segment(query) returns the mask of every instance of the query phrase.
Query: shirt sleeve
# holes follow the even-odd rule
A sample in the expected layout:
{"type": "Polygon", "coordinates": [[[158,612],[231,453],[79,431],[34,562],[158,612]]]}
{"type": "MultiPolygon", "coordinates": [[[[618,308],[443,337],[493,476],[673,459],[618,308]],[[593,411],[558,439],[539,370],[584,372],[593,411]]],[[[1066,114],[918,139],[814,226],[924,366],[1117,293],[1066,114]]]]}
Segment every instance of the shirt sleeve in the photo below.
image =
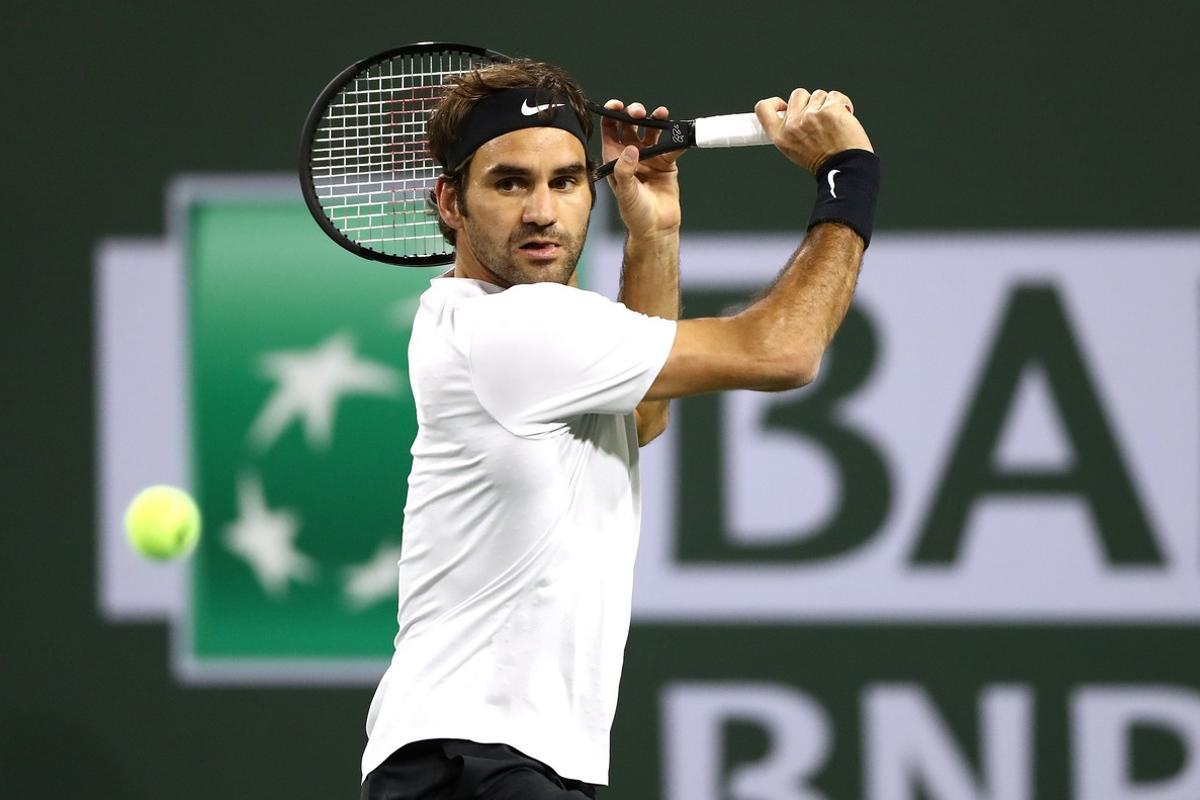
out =
{"type": "Polygon", "coordinates": [[[582,413],[629,414],[640,403],[665,362],[675,338],[676,321],[648,316],[631,310],[596,293],[554,283],[517,285],[488,298],[478,309],[479,315],[470,338],[469,361],[474,388],[482,405],[499,423],[512,430],[528,424],[557,422],[582,413]]]}

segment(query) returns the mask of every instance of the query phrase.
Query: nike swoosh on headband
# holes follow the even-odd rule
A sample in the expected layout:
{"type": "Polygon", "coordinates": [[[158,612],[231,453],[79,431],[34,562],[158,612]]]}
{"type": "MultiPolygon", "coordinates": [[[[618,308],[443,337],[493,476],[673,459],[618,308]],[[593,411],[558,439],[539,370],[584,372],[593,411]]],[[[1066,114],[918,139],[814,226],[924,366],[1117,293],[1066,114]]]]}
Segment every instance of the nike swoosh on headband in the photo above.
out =
{"type": "Polygon", "coordinates": [[[522,101],[521,113],[525,116],[531,116],[551,108],[559,107],[565,105],[564,103],[549,103],[530,107],[527,100],[522,101]]]}

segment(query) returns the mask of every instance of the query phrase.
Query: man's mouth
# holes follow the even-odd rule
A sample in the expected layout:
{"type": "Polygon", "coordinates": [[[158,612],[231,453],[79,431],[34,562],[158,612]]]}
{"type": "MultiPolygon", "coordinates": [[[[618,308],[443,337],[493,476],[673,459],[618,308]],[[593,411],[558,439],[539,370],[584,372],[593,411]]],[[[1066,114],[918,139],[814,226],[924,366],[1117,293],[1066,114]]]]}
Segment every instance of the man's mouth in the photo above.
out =
{"type": "Polygon", "coordinates": [[[519,246],[520,250],[534,257],[549,258],[557,256],[561,249],[561,245],[555,241],[549,240],[535,239],[526,242],[519,246]]]}

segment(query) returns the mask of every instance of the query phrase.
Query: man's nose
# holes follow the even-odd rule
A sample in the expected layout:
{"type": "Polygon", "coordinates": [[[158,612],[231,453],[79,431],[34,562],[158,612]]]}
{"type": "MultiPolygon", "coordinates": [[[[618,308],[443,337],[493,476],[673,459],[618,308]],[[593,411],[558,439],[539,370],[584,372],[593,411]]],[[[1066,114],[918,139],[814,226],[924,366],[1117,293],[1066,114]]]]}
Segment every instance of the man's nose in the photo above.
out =
{"type": "Polygon", "coordinates": [[[553,224],[556,220],[555,196],[548,185],[538,185],[527,195],[524,208],[523,219],[524,223],[543,227],[553,224]]]}

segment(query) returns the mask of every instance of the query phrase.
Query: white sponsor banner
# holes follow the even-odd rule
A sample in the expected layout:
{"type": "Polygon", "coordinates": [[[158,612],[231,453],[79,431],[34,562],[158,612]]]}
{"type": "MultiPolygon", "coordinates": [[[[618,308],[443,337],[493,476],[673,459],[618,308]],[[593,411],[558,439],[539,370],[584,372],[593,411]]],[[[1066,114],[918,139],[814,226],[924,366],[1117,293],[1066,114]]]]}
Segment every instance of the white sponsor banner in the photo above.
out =
{"type": "MultiPolygon", "coordinates": [[[[829,443],[770,421],[769,414],[827,390],[830,377],[846,371],[834,361],[811,387],[780,394],[737,392],[710,397],[718,423],[711,432],[688,426],[686,403],[674,402],[670,427],[642,453],[644,520],[633,609],[639,621],[695,620],[1163,621],[1200,619],[1200,438],[1198,432],[1200,369],[1200,236],[1193,234],[877,235],[866,259],[853,314],[866,321],[877,347],[860,383],[829,401],[830,424],[850,432],[883,467],[883,484],[866,489],[846,477],[829,443]],[[1023,325],[1021,298],[1035,296],[1057,310],[1100,422],[1034,358],[1023,368],[1003,406],[999,432],[985,449],[994,476],[1041,472],[1043,488],[1065,475],[1069,486],[1059,493],[976,485],[966,500],[950,466],[971,431],[983,375],[1005,358],[999,332],[1023,325]],[[1113,526],[1098,523],[1095,490],[1080,492],[1076,472],[1097,470],[1089,431],[1098,428],[1116,455],[1097,469],[1120,474],[1139,521],[1137,535],[1114,548],[1113,526]],[[852,497],[881,495],[888,501],[852,548],[789,558],[788,547],[810,541],[852,497]],[[968,509],[961,525],[939,531],[934,511],[948,496],[968,509]],[[680,454],[701,460],[690,478],[679,462],[680,454]],[[689,504],[719,512],[705,518],[686,514],[689,504]]],[[[133,579],[150,568],[131,559],[119,533],[121,500],[147,481],[146,441],[124,435],[117,396],[141,396],[146,368],[182,353],[180,313],[164,314],[156,340],[171,345],[160,354],[121,357],[115,300],[97,311],[102,391],[98,390],[101,474],[100,606],[111,617],[174,616],[181,604],[178,569],[133,579]],[[138,443],[138,459],[126,458],[129,442],[138,443]]],[[[754,294],[767,286],[800,240],[799,234],[684,235],[682,263],[684,291],[754,294]]],[[[137,279],[139,300],[160,295],[156,308],[177,309],[177,262],[170,243],[110,242],[96,253],[102,288],[119,279],[137,279]],[[145,280],[146,271],[163,272],[158,290],[145,280]]],[[[589,286],[615,298],[621,242],[606,232],[600,202],[589,243],[589,286]]],[[[185,464],[182,397],[158,403],[171,414],[162,464],[185,464]]],[[[293,192],[293,179],[220,179],[248,194],[293,192]]]]}
{"type": "MultiPolygon", "coordinates": [[[[864,381],[830,404],[829,416],[880,456],[890,496],[880,523],[854,549],[825,557],[756,559],[753,550],[801,541],[828,520],[848,490],[826,444],[764,422],[771,408],[819,390],[837,365],[808,387],[784,394],[737,392],[718,396],[720,436],[714,438],[723,518],[710,521],[736,559],[681,557],[688,538],[683,503],[711,503],[702,486],[681,485],[680,436],[689,435],[686,404],[675,403],[668,432],[642,452],[644,521],[635,592],[635,616],[642,621],[691,620],[773,621],[882,619],[948,621],[1194,620],[1200,617],[1200,553],[1198,549],[1198,305],[1200,301],[1200,237],[1193,235],[885,235],[879,235],[866,256],[854,309],[872,324],[878,349],[864,381]],[[1017,358],[1028,362],[1015,379],[988,457],[994,475],[1030,474],[1043,491],[976,489],[960,531],[938,531],[932,508],[954,492],[951,458],[975,432],[967,422],[988,368],[1017,358]],[[1091,390],[1081,399],[1038,359],[1003,351],[1000,331],[1034,340],[1044,332],[1067,342],[1049,342],[1091,390]],[[1136,503],[1122,504],[1106,489],[1077,492],[1080,470],[1122,476],[1136,503]],[[1097,521],[1097,498],[1141,520],[1136,531],[1115,531],[1097,521]],[[1026,313],[1039,308],[1065,323],[1066,337],[1053,325],[1021,333],[1026,313]],[[920,556],[938,538],[958,543],[938,564],[920,556]],[[1095,459],[1093,442],[1109,442],[1117,458],[1095,459]],[[1059,493],[1044,490],[1062,478],[1068,486],[1059,493]]],[[[795,248],[800,235],[685,236],[682,258],[684,292],[728,290],[755,293],[766,287],[795,248]]],[[[595,288],[616,297],[615,274],[599,267],[595,288]]],[[[613,243],[595,263],[620,262],[613,243]]]]}

